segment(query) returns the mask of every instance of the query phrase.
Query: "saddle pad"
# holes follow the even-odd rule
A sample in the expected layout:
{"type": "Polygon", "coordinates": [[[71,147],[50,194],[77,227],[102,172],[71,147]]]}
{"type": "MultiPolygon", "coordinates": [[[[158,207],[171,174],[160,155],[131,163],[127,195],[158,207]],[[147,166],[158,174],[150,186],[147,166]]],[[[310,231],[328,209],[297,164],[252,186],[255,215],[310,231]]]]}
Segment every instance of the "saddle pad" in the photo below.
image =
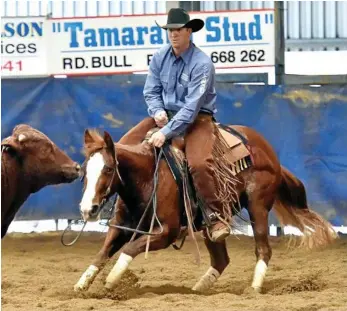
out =
{"type": "Polygon", "coordinates": [[[225,155],[226,159],[227,159],[232,163],[236,163],[236,162],[245,158],[250,155],[250,153],[246,146],[243,143],[240,138],[237,137],[223,129],[219,127],[218,126],[220,133],[228,145],[229,146],[229,150],[225,155]]]}

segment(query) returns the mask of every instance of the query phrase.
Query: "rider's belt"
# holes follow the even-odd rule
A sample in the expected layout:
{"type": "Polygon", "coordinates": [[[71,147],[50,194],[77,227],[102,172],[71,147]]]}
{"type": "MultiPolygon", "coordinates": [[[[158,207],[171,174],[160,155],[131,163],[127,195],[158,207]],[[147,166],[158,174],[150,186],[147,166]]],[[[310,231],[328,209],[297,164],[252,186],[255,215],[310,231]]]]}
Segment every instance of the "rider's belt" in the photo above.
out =
{"type": "MultiPolygon", "coordinates": [[[[175,116],[178,111],[168,110],[166,110],[167,116],[168,114],[168,119],[170,120],[175,116]]],[[[197,114],[208,115],[213,116],[213,113],[211,111],[204,109],[200,109],[199,113],[197,114]]]]}

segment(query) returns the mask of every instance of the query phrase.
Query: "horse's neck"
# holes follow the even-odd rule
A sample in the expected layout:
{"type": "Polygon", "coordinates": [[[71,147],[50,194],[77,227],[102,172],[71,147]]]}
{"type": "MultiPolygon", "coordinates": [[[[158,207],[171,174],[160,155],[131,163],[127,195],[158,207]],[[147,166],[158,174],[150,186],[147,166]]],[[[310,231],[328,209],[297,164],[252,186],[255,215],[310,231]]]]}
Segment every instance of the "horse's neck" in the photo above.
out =
{"type": "Polygon", "coordinates": [[[151,170],[153,165],[153,153],[151,149],[146,145],[139,144],[137,145],[133,145],[115,144],[116,148],[116,156],[120,166],[132,170],[132,169],[139,170],[151,170]]]}
{"type": "Polygon", "coordinates": [[[116,144],[116,151],[119,164],[119,169],[120,175],[124,183],[119,193],[123,200],[131,203],[135,202],[140,204],[142,200],[145,200],[152,188],[150,187],[154,172],[154,159],[153,154],[149,148],[144,145],[136,145],[132,146],[119,144],[116,144]]]}

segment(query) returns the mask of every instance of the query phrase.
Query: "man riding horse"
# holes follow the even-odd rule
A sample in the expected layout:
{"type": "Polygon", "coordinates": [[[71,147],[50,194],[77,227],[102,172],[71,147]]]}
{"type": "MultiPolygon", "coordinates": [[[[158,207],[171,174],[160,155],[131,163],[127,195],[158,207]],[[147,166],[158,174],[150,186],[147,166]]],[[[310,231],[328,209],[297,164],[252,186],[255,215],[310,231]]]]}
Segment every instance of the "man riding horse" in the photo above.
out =
{"type": "Polygon", "coordinates": [[[116,252],[121,251],[116,263],[107,276],[105,285],[106,289],[114,289],[134,259],[141,253],[165,249],[177,240],[183,223],[181,215],[179,188],[169,166],[163,160],[161,165],[155,166],[155,150],[147,142],[159,147],[175,136],[183,135],[185,139],[185,154],[199,199],[203,198],[203,215],[207,227],[197,226],[197,231],[203,231],[204,241],[210,255],[210,267],[194,286],[193,291],[205,291],[211,288],[229,264],[229,260],[225,238],[230,232],[228,228],[232,215],[231,210],[241,206],[247,209],[254,235],[257,262],[251,287],[257,292],[261,291],[272,252],[268,237],[268,216],[273,206],[282,225],[290,225],[301,229],[303,246],[326,245],[337,237],[329,223],[308,207],[305,187],[301,181],[281,165],[275,151],[262,135],[249,127],[234,125],[229,128],[248,140],[244,146],[251,157],[251,166],[247,165],[245,157],[235,161],[234,152],[228,152],[226,143],[213,120],[215,109],[214,69],[209,57],[199,50],[190,40],[191,33],[200,30],[204,24],[201,20],[191,20],[185,10],[173,9],[169,12],[167,24],[163,28],[169,30],[170,45],[163,47],[153,56],[144,90],[144,94],[150,116],[128,132],[116,144],[106,130],[103,136],[98,132],[87,129],[84,136],[84,151],[86,155],[84,187],[80,208],[84,221],[97,220],[106,201],[115,193],[119,194],[114,214],[103,246],[74,287],[76,291],[86,291],[116,252]],[[152,217],[147,217],[146,212],[153,198],[154,189],[156,194],[152,217]],[[128,234],[135,229],[139,236],[128,234]],[[157,131],[149,138],[155,126],[157,131]],[[150,239],[143,230],[149,230],[150,239]]]}
{"type": "MultiPolygon", "coordinates": [[[[199,19],[190,20],[189,14],[181,8],[174,8],[169,11],[166,25],[160,27],[167,30],[170,44],[163,47],[153,55],[144,89],[144,97],[148,108],[148,112],[160,129],[151,136],[149,143],[159,148],[163,146],[164,142],[177,136],[184,135],[185,143],[185,154],[197,193],[203,198],[205,205],[205,213],[209,218],[211,240],[215,242],[224,240],[230,233],[230,228],[225,224],[231,219],[230,207],[232,203],[222,199],[229,195],[222,193],[221,183],[226,190],[225,183],[232,182],[226,178],[221,179],[215,167],[216,161],[224,161],[223,157],[215,150],[221,150],[224,146],[220,141],[217,128],[213,121],[213,116],[216,112],[215,70],[211,59],[191,42],[190,38],[192,33],[201,30],[205,23],[199,19]]],[[[131,131],[131,135],[138,136],[142,134],[137,131],[143,131],[144,120],[131,131]]]]}

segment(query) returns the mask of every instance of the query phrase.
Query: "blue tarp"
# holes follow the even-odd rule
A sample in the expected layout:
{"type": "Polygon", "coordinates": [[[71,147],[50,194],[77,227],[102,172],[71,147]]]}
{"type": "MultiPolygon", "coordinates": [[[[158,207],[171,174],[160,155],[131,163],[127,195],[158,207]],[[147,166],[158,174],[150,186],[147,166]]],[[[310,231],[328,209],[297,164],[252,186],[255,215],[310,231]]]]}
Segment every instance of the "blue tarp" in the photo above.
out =
{"type": "MultiPolygon", "coordinates": [[[[265,136],[275,149],[282,164],[291,170],[306,186],[309,202],[313,209],[322,214],[336,225],[347,225],[347,121],[347,87],[327,86],[317,88],[298,86],[245,86],[219,82],[217,86],[218,99],[217,104],[218,110],[217,121],[227,124],[240,124],[252,127],[265,136]]],[[[10,134],[14,126],[20,123],[26,123],[44,132],[76,161],[83,162],[82,147],[84,129],[89,128],[106,129],[117,140],[133,126],[147,115],[146,108],[142,94],[144,78],[139,76],[102,76],[61,79],[47,78],[38,79],[2,80],[2,139],[10,134]]],[[[77,181],[72,184],[48,187],[31,196],[18,213],[17,219],[79,218],[78,204],[81,198],[82,185],[77,181]]]]}

